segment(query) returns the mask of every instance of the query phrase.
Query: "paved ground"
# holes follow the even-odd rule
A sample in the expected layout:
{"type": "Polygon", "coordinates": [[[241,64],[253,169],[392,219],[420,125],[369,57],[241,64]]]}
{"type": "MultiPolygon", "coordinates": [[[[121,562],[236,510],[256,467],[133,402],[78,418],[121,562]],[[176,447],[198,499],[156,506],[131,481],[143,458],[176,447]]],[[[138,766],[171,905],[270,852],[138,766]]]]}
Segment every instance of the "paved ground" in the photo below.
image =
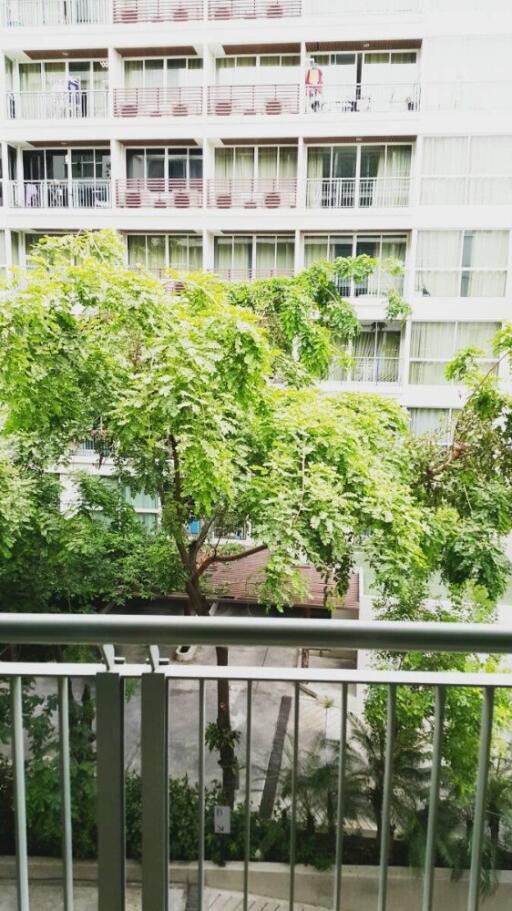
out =
{"type": "MultiPolygon", "coordinates": [[[[63,911],[62,889],[54,884],[38,884],[31,889],[30,898],[30,911],[63,911]]],[[[206,889],[204,908],[210,911],[243,911],[243,894],[239,892],[232,892],[213,889],[206,889]]],[[[97,892],[94,886],[78,886],[75,890],[74,911],[97,911],[97,892]]],[[[285,901],[265,897],[249,895],[248,911],[288,911],[289,904],[285,901]]],[[[14,884],[2,884],[0,895],[0,911],[17,911],[16,892],[14,884]]],[[[141,887],[129,886],[126,892],[126,911],[141,911],[141,887]]],[[[185,911],[185,892],[179,889],[170,889],[169,906],[172,911],[185,911]]],[[[295,911],[317,911],[313,906],[295,903],[295,911]]]]}

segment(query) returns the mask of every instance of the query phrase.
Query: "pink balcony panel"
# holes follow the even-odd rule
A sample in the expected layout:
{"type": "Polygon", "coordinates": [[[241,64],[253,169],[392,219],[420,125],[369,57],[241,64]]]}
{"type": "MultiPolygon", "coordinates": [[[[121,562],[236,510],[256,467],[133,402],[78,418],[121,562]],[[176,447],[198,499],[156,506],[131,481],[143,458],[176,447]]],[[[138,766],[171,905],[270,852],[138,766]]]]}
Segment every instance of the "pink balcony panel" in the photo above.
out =
{"type": "Polygon", "coordinates": [[[286,17],[297,17],[302,15],[302,0],[210,0],[208,8],[208,15],[210,20],[244,19],[258,19],[263,18],[278,19],[286,17]]]}
{"type": "Polygon", "coordinates": [[[202,114],[202,88],[198,86],[182,87],[119,89],[114,90],[114,116],[123,118],[144,117],[182,117],[202,114]]]}
{"type": "Polygon", "coordinates": [[[201,207],[203,202],[203,185],[202,180],[189,180],[157,178],[148,179],[132,178],[117,181],[116,188],[116,206],[126,208],[138,208],[142,207],[159,208],[180,208],[201,207]]]}
{"type": "Polygon", "coordinates": [[[184,22],[201,20],[203,16],[203,0],[114,0],[113,14],[115,23],[127,24],[141,22],[184,22]]]}
{"type": "Polygon", "coordinates": [[[208,113],[217,116],[246,115],[264,115],[275,116],[286,114],[297,114],[299,110],[299,85],[257,85],[209,86],[208,113]]]}
{"type": "Polygon", "coordinates": [[[261,208],[271,209],[284,208],[292,208],[296,206],[296,178],[281,179],[263,178],[261,179],[219,179],[210,181],[208,189],[208,206],[221,209],[236,208],[250,209],[261,208]]]}

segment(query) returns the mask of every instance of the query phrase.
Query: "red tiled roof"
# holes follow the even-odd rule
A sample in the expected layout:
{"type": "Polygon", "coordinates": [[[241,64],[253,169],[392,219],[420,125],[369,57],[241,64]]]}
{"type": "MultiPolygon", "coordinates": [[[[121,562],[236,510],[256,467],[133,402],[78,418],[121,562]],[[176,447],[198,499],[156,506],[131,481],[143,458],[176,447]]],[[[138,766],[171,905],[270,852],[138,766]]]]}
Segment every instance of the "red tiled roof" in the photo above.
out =
{"type": "MultiPolygon", "coordinates": [[[[220,601],[259,604],[258,593],[263,580],[264,569],[270,557],[270,551],[264,550],[233,563],[214,563],[205,574],[205,587],[210,595],[220,601]]],[[[305,596],[298,596],[293,606],[297,608],[323,608],[325,584],[319,572],[311,564],[305,563],[296,566],[305,584],[305,596]]],[[[337,596],[329,600],[329,606],[335,610],[359,610],[359,573],[351,573],[348,590],[344,597],[337,596]]]]}

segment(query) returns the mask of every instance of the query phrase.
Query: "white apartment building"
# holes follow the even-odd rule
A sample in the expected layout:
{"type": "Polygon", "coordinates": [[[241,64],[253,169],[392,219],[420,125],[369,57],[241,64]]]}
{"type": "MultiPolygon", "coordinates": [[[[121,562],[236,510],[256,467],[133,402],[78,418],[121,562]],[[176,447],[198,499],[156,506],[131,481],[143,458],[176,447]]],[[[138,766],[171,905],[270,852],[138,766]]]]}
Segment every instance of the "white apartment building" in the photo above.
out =
{"type": "Polygon", "coordinates": [[[380,271],[361,285],[341,289],[352,299],[365,329],[354,346],[354,367],[347,373],[335,368],[325,388],[373,390],[393,396],[410,409],[413,429],[428,429],[460,407],[463,391],[444,380],[444,368],[457,348],[473,343],[485,349],[491,365],[490,339],[504,320],[512,318],[512,9],[508,0],[2,0],[0,28],[0,73],[2,205],[0,209],[0,267],[23,264],[32,243],[42,234],[105,227],[115,228],[125,237],[127,263],[145,266],[158,275],[167,267],[211,269],[234,281],[291,273],[321,258],[362,253],[403,262],[403,276],[380,271]],[[406,325],[386,322],[386,291],[395,285],[414,308],[406,325]]]}

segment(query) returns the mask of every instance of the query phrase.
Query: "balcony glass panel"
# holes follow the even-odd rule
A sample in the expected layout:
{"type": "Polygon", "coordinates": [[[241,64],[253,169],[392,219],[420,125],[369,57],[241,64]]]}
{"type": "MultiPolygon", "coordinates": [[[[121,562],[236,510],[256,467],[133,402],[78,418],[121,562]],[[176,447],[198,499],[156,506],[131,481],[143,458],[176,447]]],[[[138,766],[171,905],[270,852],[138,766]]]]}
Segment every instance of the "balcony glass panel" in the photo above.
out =
{"type": "Polygon", "coordinates": [[[485,358],[480,361],[483,370],[489,370],[497,363],[492,354],[492,339],[500,327],[500,323],[438,322],[413,322],[412,327],[411,338],[409,383],[421,385],[433,385],[446,384],[445,370],[448,364],[458,350],[471,346],[482,349],[485,358]]]}

